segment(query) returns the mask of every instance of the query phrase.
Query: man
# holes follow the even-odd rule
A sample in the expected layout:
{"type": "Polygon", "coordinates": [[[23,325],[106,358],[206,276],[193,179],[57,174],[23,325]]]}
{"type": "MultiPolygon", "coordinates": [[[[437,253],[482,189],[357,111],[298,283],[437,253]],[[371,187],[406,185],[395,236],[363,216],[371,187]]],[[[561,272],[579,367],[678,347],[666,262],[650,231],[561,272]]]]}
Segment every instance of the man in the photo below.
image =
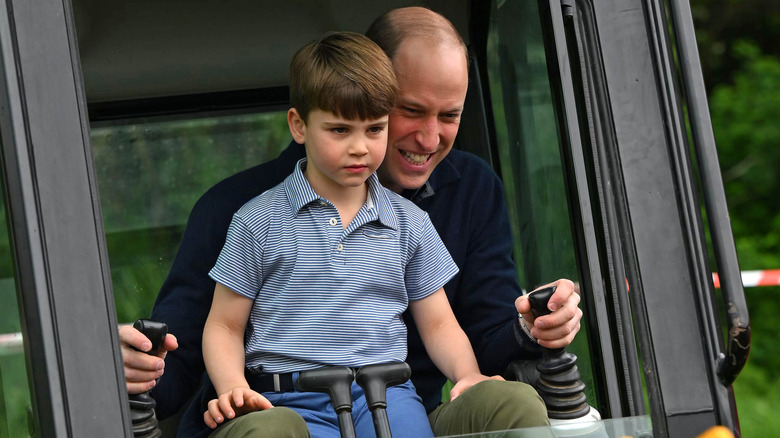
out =
{"type": "MultiPolygon", "coordinates": [[[[444,288],[459,322],[472,343],[483,374],[501,374],[511,360],[536,357],[540,345],[553,348],[568,345],[578,330],[582,313],[571,281],[559,280],[549,306],[553,313],[534,321],[527,299],[521,296],[511,255],[510,230],[501,182],[481,159],[453,149],[468,84],[468,65],[465,45],[449,20],[425,8],[401,8],[379,17],[367,33],[390,57],[399,82],[400,93],[389,122],[387,154],[378,172],[383,185],[410,199],[427,213],[461,271],[444,288]],[[522,314],[524,324],[520,324],[516,314],[522,314]]],[[[166,367],[167,372],[152,393],[158,403],[157,412],[161,419],[179,410],[198,387],[203,376],[201,337],[215,283],[206,277],[221,250],[232,214],[250,199],[283,180],[303,152],[301,145],[292,145],[275,160],[240,173],[215,186],[199,200],[192,213],[174,264],[156,302],[152,318],[166,322],[174,335],[165,340],[166,360],[133,352],[128,346],[149,350],[148,340],[131,328],[124,328],[121,332],[128,390],[132,394],[150,389],[166,367]]],[[[426,406],[435,434],[440,435],[531,426],[545,423],[544,407],[532,393],[503,382],[487,381],[474,386],[451,403],[439,404],[441,387],[445,380],[425,353],[413,322],[406,318],[409,329],[409,361],[415,385],[426,406]]]]}

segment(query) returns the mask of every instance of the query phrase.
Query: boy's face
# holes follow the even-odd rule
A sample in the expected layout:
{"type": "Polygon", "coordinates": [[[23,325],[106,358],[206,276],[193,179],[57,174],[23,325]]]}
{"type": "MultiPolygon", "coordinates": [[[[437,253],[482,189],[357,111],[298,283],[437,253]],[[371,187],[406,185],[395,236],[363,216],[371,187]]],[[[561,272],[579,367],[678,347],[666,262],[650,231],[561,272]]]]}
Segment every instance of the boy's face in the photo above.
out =
{"type": "Polygon", "coordinates": [[[366,180],[379,166],[384,158],[387,147],[387,131],[388,115],[374,120],[353,120],[345,119],[327,111],[313,109],[308,116],[308,122],[304,122],[293,107],[288,113],[288,123],[294,139],[299,143],[304,143],[308,160],[305,175],[315,191],[322,196],[335,190],[349,188],[362,187],[366,180]]]}

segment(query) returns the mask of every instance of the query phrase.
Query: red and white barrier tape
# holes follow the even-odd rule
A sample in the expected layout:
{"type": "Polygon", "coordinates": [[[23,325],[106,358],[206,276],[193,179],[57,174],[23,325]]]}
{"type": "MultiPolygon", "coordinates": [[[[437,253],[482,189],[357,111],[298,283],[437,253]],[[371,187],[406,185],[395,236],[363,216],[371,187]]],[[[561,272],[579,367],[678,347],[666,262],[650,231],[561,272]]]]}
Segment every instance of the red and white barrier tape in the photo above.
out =
{"type": "MultiPolygon", "coordinates": [[[[780,269],[775,269],[773,270],[766,270],[744,271],[741,272],[741,277],[744,287],[773,286],[780,286],[780,269]]],[[[713,273],[713,280],[715,288],[720,288],[720,280],[717,273],[713,273]]]]}
{"type": "MultiPolygon", "coordinates": [[[[780,269],[768,270],[741,271],[741,277],[744,287],[775,286],[780,286],[780,269]]],[[[22,343],[22,337],[21,333],[11,333],[7,334],[0,334],[0,356],[19,353],[23,352],[22,343]]],[[[717,273],[713,273],[713,283],[716,288],[720,288],[720,280],[717,273]]]]}

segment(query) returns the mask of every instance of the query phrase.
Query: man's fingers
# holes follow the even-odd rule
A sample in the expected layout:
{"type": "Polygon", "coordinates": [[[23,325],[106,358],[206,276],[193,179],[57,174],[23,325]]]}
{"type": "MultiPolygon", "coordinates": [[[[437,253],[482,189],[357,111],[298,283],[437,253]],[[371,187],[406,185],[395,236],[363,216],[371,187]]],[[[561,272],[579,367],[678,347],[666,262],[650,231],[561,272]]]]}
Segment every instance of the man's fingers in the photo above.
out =
{"type": "Polygon", "coordinates": [[[178,347],[178,342],[176,337],[168,332],[164,340],[163,346],[164,351],[162,354],[163,359],[168,351],[176,350],[178,347]]]}
{"type": "Polygon", "coordinates": [[[572,297],[575,296],[579,302],[579,297],[574,291],[574,283],[567,279],[560,279],[544,287],[552,286],[556,287],[555,293],[550,297],[548,304],[548,309],[554,312],[560,308],[568,304],[572,297]]]}
{"type": "Polygon", "coordinates": [[[530,302],[529,304],[527,295],[521,295],[516,299],[515,304],[516,307],[518,311],[518,313],[524,313],[528,311],[530,311],[530,302]]]}
{"type": "Polygon", "coordinates": [[[131,326],[126,325],[119,328],[120,342],[124,345],[146,352],[150,350],[152,346],[152,344],[150,340],[138,330],[131,326]]]}
{"type": "Polygon", "coordinates": [[[138,382],[134,382],[126,381],[126,386],[128,394],[140,394],[148,391],[156,385],[155,379],[150,381],[138,382]]]}
{"type": "Polygon", "coordinates": [[[533,336],[537,338],[537,342],[541,345],[548,348],[557,348],[564,347],[570,344],[581,327],[580,321],[582,314],[581,309],[576,308],[573,317],[567,320],[562,324],[546,330],[541,330],[535,327],[531,331],[533,336]]]}
{"type": "Polygon", "coordinates": [[[122,351],[123,360],[125,371],[126,379],[137,382],[137,381],[152,380],[162,375],[164,367],[164,362],[160,357],[152,356],[123,346],[122,351]]]}

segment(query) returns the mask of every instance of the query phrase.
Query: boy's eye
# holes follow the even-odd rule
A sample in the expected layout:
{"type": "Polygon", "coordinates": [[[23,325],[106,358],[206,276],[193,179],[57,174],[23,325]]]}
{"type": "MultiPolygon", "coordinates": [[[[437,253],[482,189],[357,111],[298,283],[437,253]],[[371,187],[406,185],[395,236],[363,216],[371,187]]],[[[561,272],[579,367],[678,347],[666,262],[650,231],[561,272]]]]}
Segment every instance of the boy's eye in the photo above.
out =
{"type": "Polygon", "coordinates": [[[375,134],[381,133],[384,129],[384,126],[373,126],[375,127],[370,127],[368,130],[370,133],[375,134]]]}
{"type": "Polygon", "coordinates": [[[347,128],[343,127],[333,127],[335,128],[331,128],[331,131],[337,134],[343,134],[347,132],[347,128]]]}

